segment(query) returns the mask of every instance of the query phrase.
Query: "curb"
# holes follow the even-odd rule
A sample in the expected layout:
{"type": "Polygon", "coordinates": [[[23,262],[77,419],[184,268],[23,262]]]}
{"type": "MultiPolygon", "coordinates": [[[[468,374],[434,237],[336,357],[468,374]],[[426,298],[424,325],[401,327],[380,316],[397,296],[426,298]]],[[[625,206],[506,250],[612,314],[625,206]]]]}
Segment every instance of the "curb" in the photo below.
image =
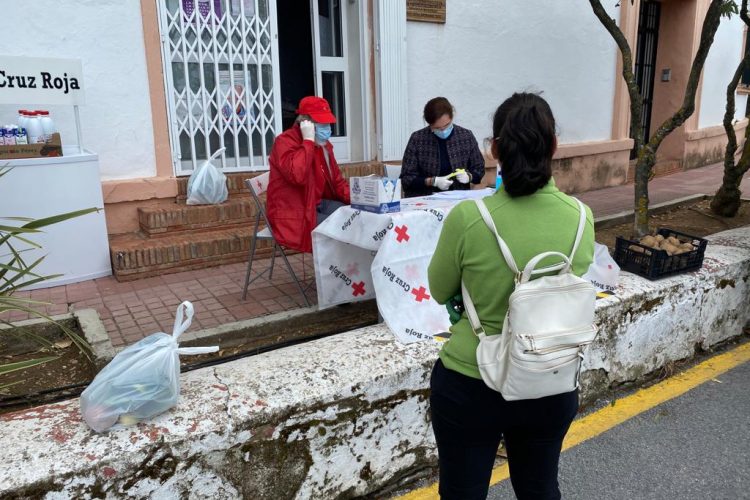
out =
{"type": "MultiPolygon", "coordinates": [[[[696,194],[687,196],[668,201],[657,204],[651,205],[649,209],[649,216],[666,212],[680,205],[687,204],[694,204],[709,198],[709,195],[703,194],[696,194]]],[[[634,214],[633,210],[627,210],[611,215],[600,217],[594,219],[595,229],[604,229],[632,221],[634,214]]]]}

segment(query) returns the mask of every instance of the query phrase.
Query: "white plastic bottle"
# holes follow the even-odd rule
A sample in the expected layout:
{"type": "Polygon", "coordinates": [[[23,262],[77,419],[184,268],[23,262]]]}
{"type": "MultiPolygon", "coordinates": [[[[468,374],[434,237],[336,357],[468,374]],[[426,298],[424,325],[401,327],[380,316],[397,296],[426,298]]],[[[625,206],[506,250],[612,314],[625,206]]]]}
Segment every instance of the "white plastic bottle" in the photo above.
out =
{"type": "Polygon", "coordinates": [[[40,117],[44,135],[46,141],[51,140],[53,134],[57,132],[56,128],[53,121],[49,115],[49,111],[39,110],[41,111],[37,111],[40,117]]]}
{"type": "Polygon", "coordinates": [[[18,113],[17,123],[20,128],[26,128],[27,124],[28,118],[27,116],[28,112],[27,110],[19,110],[18,113]]]}
{"type": "Polygon", "coordinates": [[[27,129],[28,136],[28,140],[29,144],[41,143],[45,143],[44,132],[40,116],[39,116],[36,111],[30,113],[27,129]]]}

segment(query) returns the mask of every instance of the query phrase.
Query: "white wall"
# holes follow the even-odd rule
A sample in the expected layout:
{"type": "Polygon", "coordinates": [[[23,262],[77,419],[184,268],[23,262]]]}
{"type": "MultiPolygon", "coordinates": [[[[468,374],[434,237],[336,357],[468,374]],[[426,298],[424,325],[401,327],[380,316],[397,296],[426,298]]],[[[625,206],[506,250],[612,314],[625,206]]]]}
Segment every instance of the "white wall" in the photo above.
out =
{"type": "MultiPolygon", "coordinates": [[[[99,154],[102,179],[146,177],[155,175],[154,139],[144,47],[140,0],[37,0],[33,2],[10,2],[2,8],[0,54],[41,57],[81,58],[83,66],[87,105],[81,107],[82,127],[85,147],[99,154]]],[[[48,107],[60,129],[64,144],[75,144],[76,138],[72,107],[48,107]]],[[[17,110],[28,106],[0,106],[0,124],[15,122],[17,110]]]]}
{"type": "MultiPolygon", "coordinates": [[[[726,89],[739,63],[742,54],[743,44],[743,21],[736,15],[729,19],[722,19],[704,67],[699,116],[699,128],[721,125],[723,121],[726,105],[726,89]]],[[[739,120],[744,117],[748,96],[736,94],[736,109],[735,118],[739,120]]]]}
{"type": "MultiPolygon", "coordinates": [[[[459,2],[448,2],[446,25],[414,22],[407,22],[409,110],[409,124],[412,131],[423,127],[422,112],[424,105],[430,98],[441,95],[447,97],[457,110],[456,123],[472,130],[480,142],[491,133],[491,117],[497,106],[515,91],[543,91],[556,117],[562,143],[611,139],[616,66],[616,45],[595,16],[588,2],[584,1],[510,0],[463,0],[459,2]]],[[[604,2],[612,16],[619,20],[619,8],[615,8],[615,0],[604,2]]]]}

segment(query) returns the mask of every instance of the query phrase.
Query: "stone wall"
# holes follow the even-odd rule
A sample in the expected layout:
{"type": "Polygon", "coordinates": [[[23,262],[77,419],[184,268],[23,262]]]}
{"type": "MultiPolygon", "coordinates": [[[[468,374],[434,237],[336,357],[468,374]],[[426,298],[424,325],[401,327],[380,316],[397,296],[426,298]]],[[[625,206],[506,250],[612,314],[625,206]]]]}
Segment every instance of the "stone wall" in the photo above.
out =
{"type": "MultiPolygon", "coordinates": [[[[4,450],[0,473],[0,497],[97,498],[249,498],[254,499],[317,498],[346,498],[379,492],[403,478],[436,465],[436,454],[427,411],[429,376],[439,345],[429,343],[398,345],[386,327],[379,325],[185,374],[182,378],[182,395],[179,407],[139,426],[116,428],[105,434],[95,434],[81,421],[77,399],[0,417],[0,448],[4,450]]],[[[624,273],[616,296],[597,301],[600,335],[588,355],[583,376],[582,396],[586,401],[607,394],[612,385],[643,380],[647,374],[741,333],[750,318],[750,227],[713,235],[701,271],[652,282],[624,273]]]]}

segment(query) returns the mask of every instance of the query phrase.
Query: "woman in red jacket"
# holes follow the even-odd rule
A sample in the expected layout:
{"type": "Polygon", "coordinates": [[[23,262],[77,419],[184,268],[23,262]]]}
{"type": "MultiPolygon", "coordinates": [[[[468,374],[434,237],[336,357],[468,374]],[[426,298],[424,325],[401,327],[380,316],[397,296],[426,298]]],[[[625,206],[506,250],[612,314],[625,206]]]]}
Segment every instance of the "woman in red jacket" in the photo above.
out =
{"type": "Polygon", "coordinates": [[[309,96],[302,99],[296,111],[298,115],[294,125],[275,139],[269,159],[270,169],[269,184],[267,194],[267,212],[274,236],[278,243],[292,249],[308,253],[312,251],[311,233],[315,226],[341,206],[350,203],[349,185],[342,175],[334,156],[333,147],[328,140],[331,135],[331,124],[337,121],[324,97],[309,96]]]}

